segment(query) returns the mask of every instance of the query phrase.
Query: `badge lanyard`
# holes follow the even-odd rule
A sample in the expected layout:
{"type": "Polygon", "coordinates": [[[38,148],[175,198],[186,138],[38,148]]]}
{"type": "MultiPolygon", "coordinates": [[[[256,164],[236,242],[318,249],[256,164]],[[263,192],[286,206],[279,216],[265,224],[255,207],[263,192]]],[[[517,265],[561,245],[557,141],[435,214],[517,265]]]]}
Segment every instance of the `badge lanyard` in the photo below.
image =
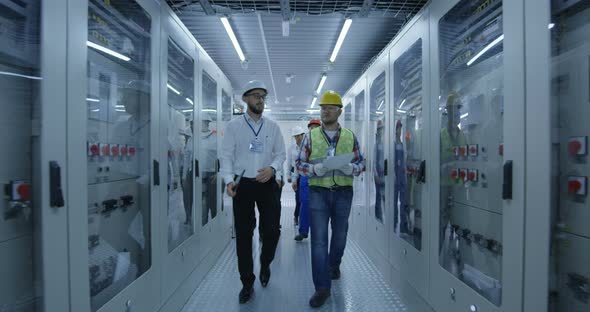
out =
{"type": "Polygon", "coordinates": [[[263,142],[259,142],[258,140],[258,136],[261,131],[261,130],[263,126],[264,122],[263,120],[262,122],[259,129],[258,128],[258,132],[255,131],[253,126],[249,123],[246,117],[244,115],[244,119],[252,131],[255,136],[255,139],[251,141],[250,145],[249,147],[250,151],[257,153],[262,153],[264,148],[263,146],[263,142]]]}
{"type": "Polygon", "coordinates": [[[327,152],[327,157],[333,157],[335,156],[336,144],[335,139],[333,142],[329,137],[324,130],[323,128],[322,131],[325,139],[329,146],[329,148],[327,152]]]}

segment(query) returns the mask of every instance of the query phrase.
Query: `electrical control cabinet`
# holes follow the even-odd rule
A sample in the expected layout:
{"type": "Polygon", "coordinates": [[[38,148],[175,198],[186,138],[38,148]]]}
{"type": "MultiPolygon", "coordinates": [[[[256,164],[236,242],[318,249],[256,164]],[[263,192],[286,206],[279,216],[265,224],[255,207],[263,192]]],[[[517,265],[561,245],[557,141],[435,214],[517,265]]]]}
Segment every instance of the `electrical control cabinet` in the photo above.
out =
{"type": "MultiPolygon", "coordinates": [[[[366,104],[366,76],[362,75],[358,80],[350,91],[350,96],[353,100],[353,114],[352,129],[354,133],[359,140],[359,146],[363,155],[367,155],[368,149],[368,145],[365,139],[367,135],[366,124],[366,113],[367,109],[366,104]]],[[[353,184],[354,193],[353,194],[351,214],[353,214],[354,222],[359,237],[363,237],[367,231],[367,195],[367,173],[363,172],[358,176],[354,177],[353,184]]]]}
{"type": "Polygon", "coordinates": [[[551,236],[549,288],[549,311],[565,311],[580,312],[590,310],[590,232],[588,221],[590,217],[590,202],[588,198],[588,178],[590,171],[587,146],[590,129],[588,122],[590,98],[590,40],[588,36],[590,29],[590,4],[586,1],[557,1],[551,1],[551,19],[547,26],[551,41],[550,58],[550,101],[553,164],[551,171],[552,183],[551,236]]]}

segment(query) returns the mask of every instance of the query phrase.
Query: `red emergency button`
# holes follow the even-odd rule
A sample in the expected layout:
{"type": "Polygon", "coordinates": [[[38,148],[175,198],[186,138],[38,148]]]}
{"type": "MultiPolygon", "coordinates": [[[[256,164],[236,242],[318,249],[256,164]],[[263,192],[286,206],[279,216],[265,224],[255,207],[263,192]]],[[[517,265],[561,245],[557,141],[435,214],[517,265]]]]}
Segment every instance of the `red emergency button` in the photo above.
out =
{"type": "Polygon", "coordinates": [[[469,145],[469,151],[468,149],[469,155],[470,156],[477,156],[478,154],[478,145],[476,144],[471,144],[473,145],[469,145]]]}
{"type": "Polygon", "coordinates": [[[100,150],[98,144],[94,143],[91,143],[89,149],[89,156],[98,156],[100,154],[100,150]]]}
{"type": "Polygon", "coordinates": [[[128,149],[126,145],[124,145],[120,147],[120,151],[122,156],[127,156],[128,153],[128,149]]]}
{"type": "Polygon", "coordinates": [[[26,201],[30,200],[31,190],[31,189],[29,184],[22,184],[17,187],[17,191],[21,199],[26,201]]]}
{"type": "Polygon", "coordinates": [[[571,176],[569,177],[568,178],[568,193],[571,195],[580,195],[585,196],[587,191],[587,177],[581,176],[571,176]]]}
{"type": "Polygon", "coordinates": [[[129,147],[128,150],[128,152],[130,156],[134,156],[136,152],[136,151],[135,147],[129,147]]]}
{"type": "Polygon", "coordinates": [[[476,182],[478,181],[478,170],[474,169],[475,170],[469,170],[468,177],[469,181],[476,182]]]}
{"type": "Polygon", "coordinates": [[[115,144],[111,145],[111,155],[114,156],[118,156],[119,154],[119,146],[115,144]]]}
{"type": "Polygon", "coordinates": [[[458,176],[458,169],[452,169],[450,175],[453,180],[456,180],[458,176]]]}
{"type": "Polygon", "coordinates": [[[579,136],[581,137],[570,137],[568,141],[568,151],[571,157],[572,156],[582,156],[587,154],[587,137],[583,136],[579,136]]]}

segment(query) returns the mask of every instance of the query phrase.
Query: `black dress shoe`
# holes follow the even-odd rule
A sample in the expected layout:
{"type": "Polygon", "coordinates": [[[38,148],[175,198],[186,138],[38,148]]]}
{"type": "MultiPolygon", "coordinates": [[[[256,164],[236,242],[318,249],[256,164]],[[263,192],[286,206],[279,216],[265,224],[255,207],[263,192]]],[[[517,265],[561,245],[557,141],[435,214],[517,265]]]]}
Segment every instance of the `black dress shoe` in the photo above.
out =
{"type": "Polygon", "coordinates": [[[294,239],[297,241],[301,241],[309,236],[307,235],[309,234],[298,234],[294,239]]]}
{"type": "Polygon", "coordinates": [[[260,271],[260,282],[263,287],[266,287],[268,284],[270,277],[271,273],[269,267],[262,267],[260,271]]]}
{"type": "Polygon", "coordinates": [[[336,280],[340,279],[341,275],[341,273],[339,267],[335,267],[330,269],[330,276],[332,280],[336,280]]]}
{"type": "Polygon", "coordinates": [[[316,291],[309,301],[310,306],[314,308],[318,308],[321,307],[330,296],[330,290],[318,290],[320,291],[316,291]]]}
{"type": "Polygon", "coordinates": [[[249,301],[252,296],[254,292],[254,290],[252,286],[246,287],[248,286],[244,286],[240,292],[239,295],[239,303],[242,304],[243,304],[249,301]]]}

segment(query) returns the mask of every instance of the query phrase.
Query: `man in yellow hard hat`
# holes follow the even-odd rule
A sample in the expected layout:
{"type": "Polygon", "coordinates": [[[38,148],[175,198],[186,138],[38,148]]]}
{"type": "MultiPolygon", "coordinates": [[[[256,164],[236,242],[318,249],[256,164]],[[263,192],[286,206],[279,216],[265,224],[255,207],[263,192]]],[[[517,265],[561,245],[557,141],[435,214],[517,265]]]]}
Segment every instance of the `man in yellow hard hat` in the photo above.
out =
{"type": "Polygon", "coordinates": [[[358,141],[352,131],[340,126],[338,119],[342,112],[342,101],[340,95],[333,91],[327,91],[321,96],[320,105],[322,126],[312,130],[304,137],[296,164],[300,175],[308,177],[310,189],[309,196],[309,204],[311,215],[311,230],[312,272],[315,291],[308,304],[313,307],[321,307],[330,296],[331,279],[340,279],[340,265],[346,243],[348,227],[348,219],[350,214],[353,192],[353,176],[359,175],[364,169],[364,160],[360,150],[358,141]],[[353,153],[352,161],[337,169],[329,169],[324,166],[324,162],[331,157],[353,153]],[[331,222],[332,235],[328,249],[328,226],[331,222]]]}

